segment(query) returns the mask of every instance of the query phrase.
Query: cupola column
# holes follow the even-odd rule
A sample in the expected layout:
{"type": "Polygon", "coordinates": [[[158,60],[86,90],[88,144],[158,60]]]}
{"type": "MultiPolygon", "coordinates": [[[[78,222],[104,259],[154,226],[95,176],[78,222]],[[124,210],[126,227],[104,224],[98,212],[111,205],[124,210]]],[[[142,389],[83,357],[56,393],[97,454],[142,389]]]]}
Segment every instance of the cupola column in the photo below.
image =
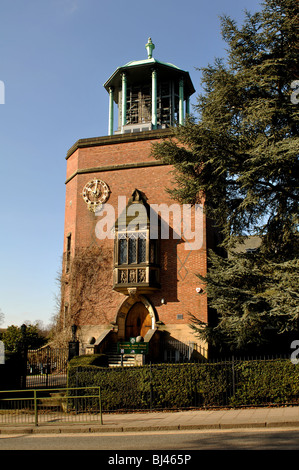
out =
{"type": "Polygon", "coordinates": [[[186,117],[190,116],[190,98],[189,95],[186,99],[186,117]]]}
{"type": "Polygon", "coordinates": [[[184,124],[184,81],[182,77],[179,82],[179,124],[182,125],[184,124]]]}
{"type": "Polygon", "coordinates": [[[123,73],[122,76],[122,126],[125,126],[126,124],[126,113],[127,95],[127,78],[125,73],[123,73]]]}
{"type": "Polygon", "coordinates": [[[152,128],[155,129],[157,128],[157,72],[154,68],[152,71],[152,128]]]}
{"type": "Polygon", "coordinates": [[[114,113],[114,91],[113,87],[110,87],[109,90],[109,120],[108,135],[113,135],[113,131],[114,113]]]}

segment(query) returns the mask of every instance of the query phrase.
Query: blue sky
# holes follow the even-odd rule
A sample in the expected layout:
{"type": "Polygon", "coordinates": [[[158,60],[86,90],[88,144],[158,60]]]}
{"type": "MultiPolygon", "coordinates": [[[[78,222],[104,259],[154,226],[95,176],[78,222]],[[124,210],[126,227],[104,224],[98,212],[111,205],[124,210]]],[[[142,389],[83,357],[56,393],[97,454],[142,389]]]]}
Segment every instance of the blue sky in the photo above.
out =
{"type": "Polygon", "coordinates": [[[1,218],[0,241],[0,308],[4,314],[4,321],[0,326],[21,325],[24,321],[49,323],[55,311],[55,296],[58,292],[56,277],[61,265],[63,242],[66,160],[66,152],[77,139],[107,135],[108,123],[108,95],[103,85],[116,68],[132,60],[146,59],[145,44],[150,36],[155,44],[154,57],[159,60],[172,63],[189,72],[196,90],[200,91],[200,73],[196,69],[214,61],[214,57],[226,57],[226,45],[221,38],[219,15],[227,14],[242,24],[245,9],[254,12],[261,9],[260,2],[255,0],[152,0],[148,2],[116,0],[109,2],[98,0],[0,0],[0,83],[5,86],[4,104],[0,104],[0,214],[1,218]]]}

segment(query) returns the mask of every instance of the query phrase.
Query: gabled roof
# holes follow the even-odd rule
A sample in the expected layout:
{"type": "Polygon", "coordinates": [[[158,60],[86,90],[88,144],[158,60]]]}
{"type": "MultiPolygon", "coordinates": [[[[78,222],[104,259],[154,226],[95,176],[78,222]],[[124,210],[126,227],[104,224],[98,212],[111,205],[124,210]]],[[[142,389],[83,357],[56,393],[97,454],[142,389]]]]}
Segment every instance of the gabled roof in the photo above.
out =
{"type": "Polygon", "coordinates": [[[150,224],[150,208],[146,201],[146,197],[142,192],[137,189],[135,189],[132,194],[124,211],[120,215],[116,221],[114,226],[115,230],[127,230],[128,227],[132,226],[131,229],[135,229],[135,225],[131,223],[135,221],[138,226],[137,230],[140,230],[148,228],[150,224]],[[131,205],[138,204],[137,215],[135,211],[133,206],[132,210],[128,210],[131,205]],[[141,209],[144,207],[144,210],[141,209]]]}

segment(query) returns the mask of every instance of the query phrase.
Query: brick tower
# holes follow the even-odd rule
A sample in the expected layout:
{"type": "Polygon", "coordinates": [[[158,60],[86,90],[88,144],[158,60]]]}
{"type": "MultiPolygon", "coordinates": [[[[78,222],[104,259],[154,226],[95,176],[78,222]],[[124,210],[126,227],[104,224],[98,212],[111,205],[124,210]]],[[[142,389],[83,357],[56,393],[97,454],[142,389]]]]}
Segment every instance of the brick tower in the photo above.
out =
{"type": "Polygon", "coordinates": [[[151,360],[180,360],[195,354],[207,355],[207,346],[197,339],[189,325],[191,313],[203,321],[207,321],[208,313],[206,297],[198,295],[202,287],[196,273],[205,274],[207,269],[208,227],[201,209],[181,206],[171,199],[166,190],[172,183],[171,167],[156,160],[151,156],[152,143],[171,136],[171,127],[177,123],[182,124],[189,109],[189,98],[195,91],[188,73],[171,64],[158,61],[152,57],[154,46],[150,38],[146,45],[148,59],[131,62],[117,69],[104,85],[109,95],[109,115],[108,136],[78,140],[67,152],[64,251],[61,326],[69,331],[76,324],[81,353],[103,352],[110,353],[114,350],[129,355],[136,363],[151,360]],[[115,103],[118,108],[118,129],[113,129],[115,103]]]}

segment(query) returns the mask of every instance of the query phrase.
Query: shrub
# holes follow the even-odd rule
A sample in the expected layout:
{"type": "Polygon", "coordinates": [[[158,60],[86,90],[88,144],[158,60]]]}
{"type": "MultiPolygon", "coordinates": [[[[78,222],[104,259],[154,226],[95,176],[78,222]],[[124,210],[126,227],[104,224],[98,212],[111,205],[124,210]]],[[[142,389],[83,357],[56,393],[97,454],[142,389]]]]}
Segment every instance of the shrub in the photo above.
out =
{"type": "Polygon", "coordinates": [[[255,405],[259,405],[269,403],[275,404],[297,402],[299,394],[299,367],[288,360],[280,359],[275,360],[261,361],[246,361],[237,363],[235,367],[236,371],[236,388],[235,393],[231,400],[231,404],[238,405],[246,404],[255,405]]]}
{"type": "Polygon", "coordinates": [[[68,376],[69,387],[81,387],[100,386],[103,410],[174,409],[203,406],[207,407],[218,406],[243,406],[267,404],[296,403],[299,398],[299,366],[292,364],[290,360],[253,361],[230,361],[217,363],[179,364],[165,364],[150,366],[117,368],[99,367],[95,365],[85,365],[77,366],[77,357],[70,365],[68,376]]]}
{"type": "Polygon", "coordinates": [[[86,355],[76,356],[70,360],[69,365],[69,367],[82,367],[95,366],[104,367],[108,366],[108,356],[104,354],[94,354],[90,355],[86,355]]]}

